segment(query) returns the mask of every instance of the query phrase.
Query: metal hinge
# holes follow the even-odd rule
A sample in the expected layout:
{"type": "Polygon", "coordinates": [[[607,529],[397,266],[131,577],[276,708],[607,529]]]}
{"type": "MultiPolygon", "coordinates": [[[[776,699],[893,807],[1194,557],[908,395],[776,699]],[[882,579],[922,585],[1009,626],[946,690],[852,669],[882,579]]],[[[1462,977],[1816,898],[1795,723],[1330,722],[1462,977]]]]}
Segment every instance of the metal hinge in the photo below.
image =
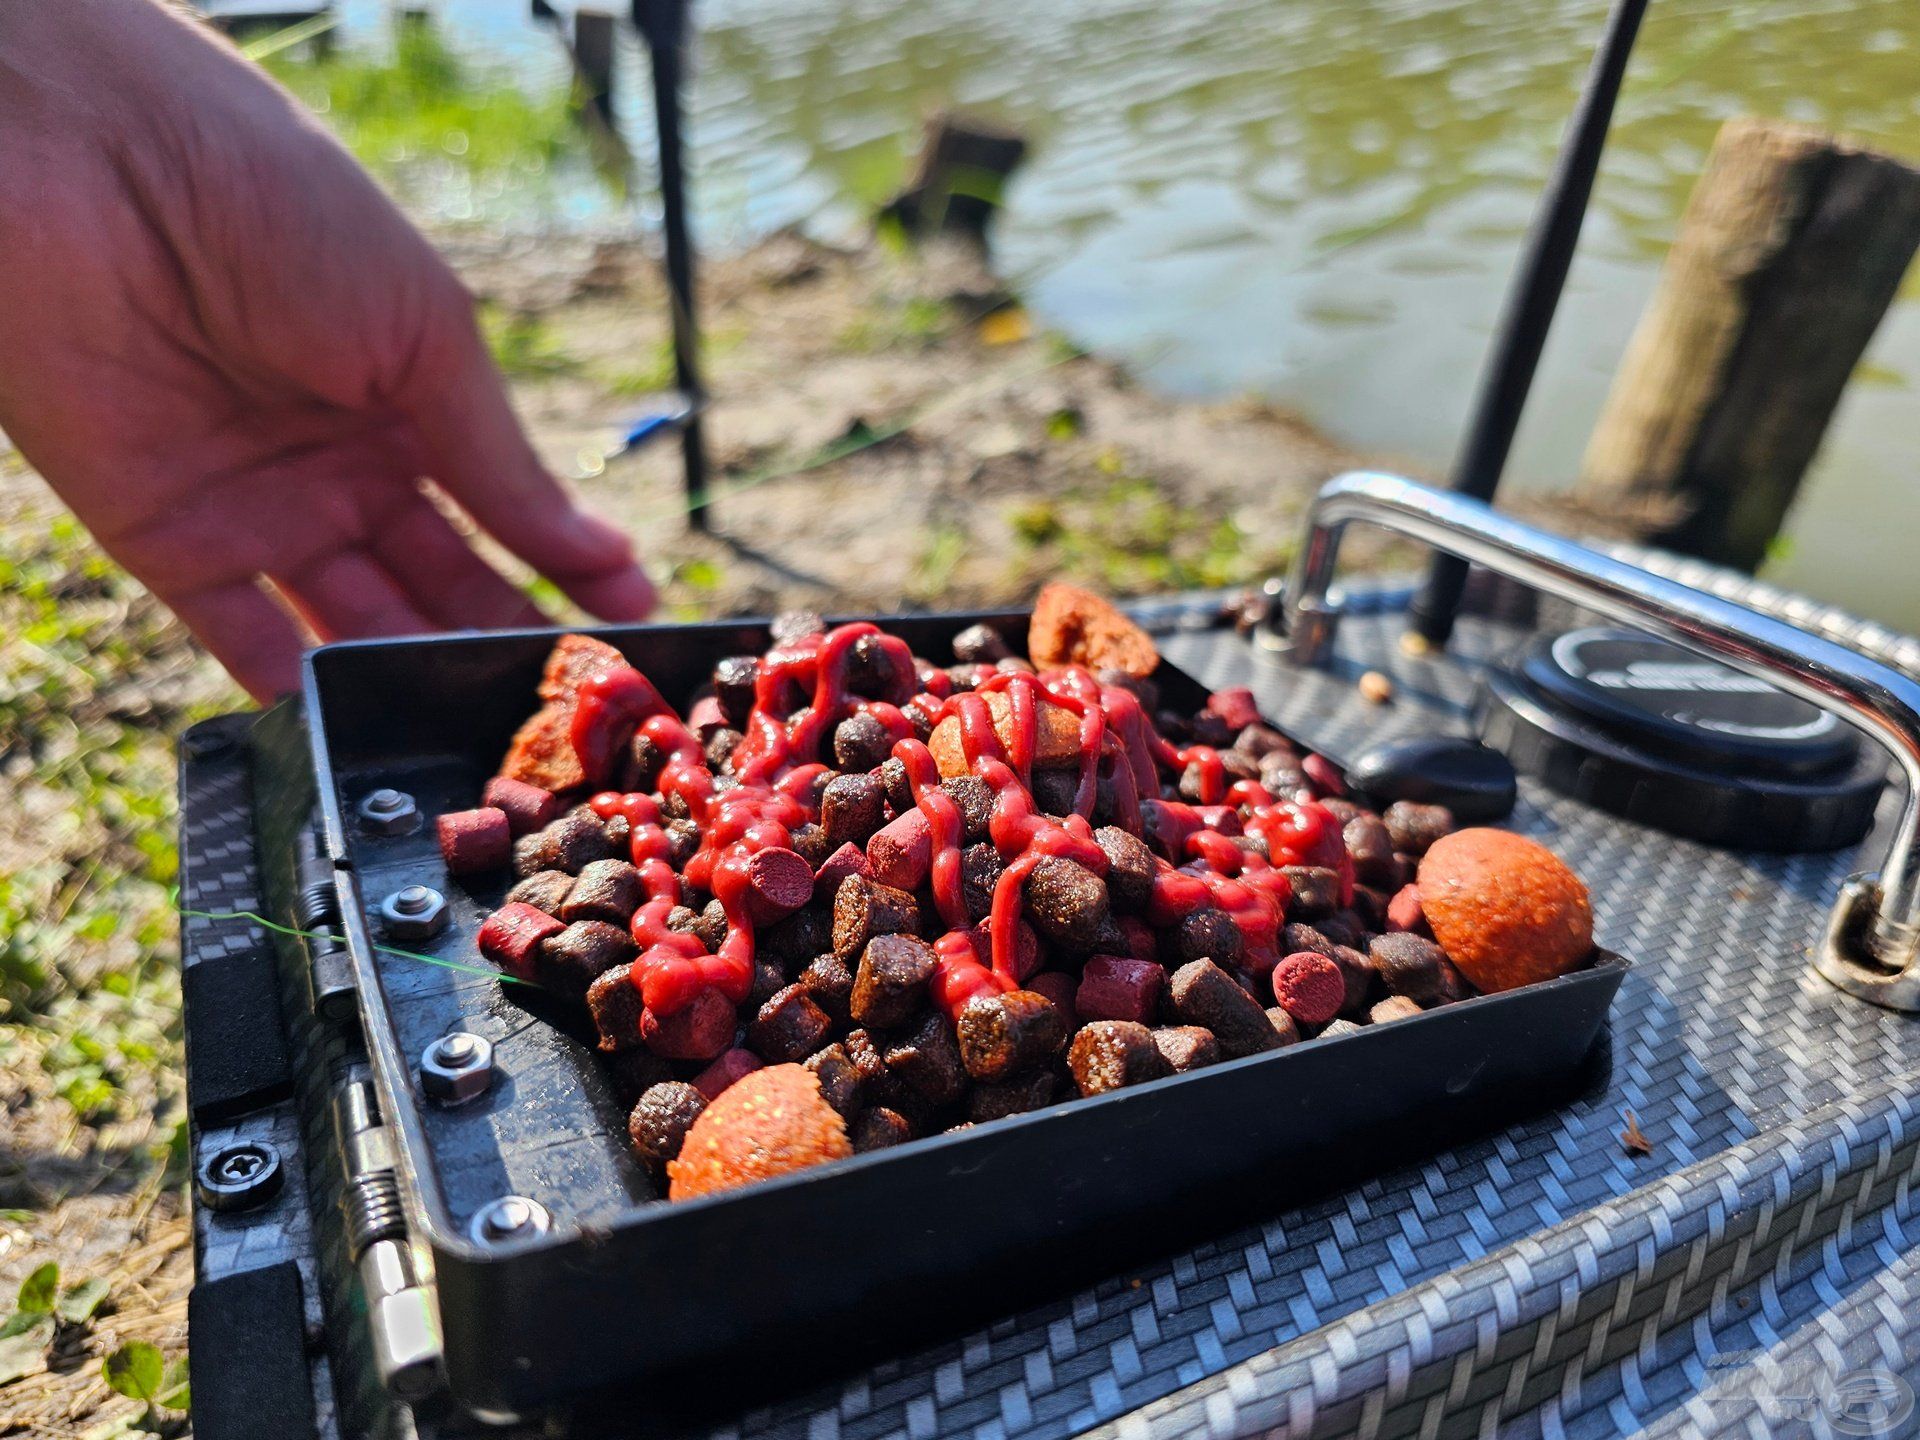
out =
{"type": "Polygon", "coordinates": [[[444,1385],[442,1330],[433,1288],[419,1277],[407,1234],[390,1133],[381,1118],[373,1083],[364,1066],[350,1067],[333,1093],[333,1114],[347,1182],[342,1202],[349,1248],[362,1285],[376,1368],[381,1382],[393,1396],[412,1405],[437,1391],[444,1385]]]}

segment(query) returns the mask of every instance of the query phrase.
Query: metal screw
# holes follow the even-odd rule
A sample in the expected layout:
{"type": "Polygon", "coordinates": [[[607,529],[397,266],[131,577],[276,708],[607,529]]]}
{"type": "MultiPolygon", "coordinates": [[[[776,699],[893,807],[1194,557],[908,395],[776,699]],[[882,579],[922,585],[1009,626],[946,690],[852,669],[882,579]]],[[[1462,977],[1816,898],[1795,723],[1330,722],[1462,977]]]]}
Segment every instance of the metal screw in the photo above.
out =
{"type": "Polygon", "coordinates": [[[423,885],[407,885],[388,895],[380,902],[379,911],[389,937],[400,939],[430,939],[444,928],[448,914],[447,902],[439,892],[423,885]]]}
{"type": "Polygon", "coordinates": [[[363,827],[374,833],[393,835],[409,833],[421,824],[421,815],[411,795],[391,788],[383,787],[364,795],[357,808],[363,827]]]}
{"type": "Polygon", "coordinates": [[[201,1203],[211,1210],[223,1212],[242,1210],[262,1204],[279,1192],[283,1179],[281,1159],[276,1148],[266,1141],[248,1141],[225,1146],[211,1154],[201,1165],[196,1178],[196,1193],[201,1203]]]}
{"type": "Polygon", "coordinates": [[[508,1195],[489,1202],[475,1214],[470,1224],[469,1236],[478,1243],[485,1244],[528,1238],[546,1233],[551,1227],[551,1215],[539,1202],[522,1196],[508,1195]]]}
{"type": "Polygon", "coordinates": [[[479,1097],[490,1088],[493,1071],[493,1046],[487,1039],[461,1030],[442,1037],[425,1048],[420,1063],[422,1086],[428,1098],[443,1106],[458,1105],[479,1097]]]}

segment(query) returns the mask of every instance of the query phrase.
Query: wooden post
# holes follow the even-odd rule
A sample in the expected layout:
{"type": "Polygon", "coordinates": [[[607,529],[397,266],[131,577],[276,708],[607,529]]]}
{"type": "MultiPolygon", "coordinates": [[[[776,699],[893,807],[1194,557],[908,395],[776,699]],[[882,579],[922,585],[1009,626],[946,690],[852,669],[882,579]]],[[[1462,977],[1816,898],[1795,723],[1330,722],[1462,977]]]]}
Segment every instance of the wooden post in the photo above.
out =
{"type": "Polygon", "coordinates": [[[1005,182],[1026,156],[1027,142],[1018,133],[983,120],[942,113],[927,121],[917,172],[907,188],[881,208],[881,216],[897,221],[911,237],[946,231],[983,238],[986,225],[999,205],[1005,182]]]}
{"type": "Polygon", "coordinates": [[[1856,364],[1895,293],[1920,240],[1920,169],[1808,128],[1741,118],[1723,126],[1689,202],[1654,296],[1629,347],[1584,457],[1580,499],[1584,506],[1621,516],[1646,540],[1747,571],[1757,567],[1778,530],[1856,364]]]}
{"type": "Polygon", "coordinates": [[[580,8],[574,16],[573,52],[578,75],[586,91],[586,97],[609,129],[614,127],[614,106],[615,20],[610,12],[593,8],[580,8]]]}

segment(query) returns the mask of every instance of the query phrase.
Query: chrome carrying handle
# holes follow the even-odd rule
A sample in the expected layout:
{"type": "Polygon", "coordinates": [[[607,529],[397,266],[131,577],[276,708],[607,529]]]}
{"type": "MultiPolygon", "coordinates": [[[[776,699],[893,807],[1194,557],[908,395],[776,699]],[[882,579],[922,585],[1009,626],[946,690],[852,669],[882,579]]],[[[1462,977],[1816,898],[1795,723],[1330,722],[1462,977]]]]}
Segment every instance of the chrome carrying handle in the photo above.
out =
{"type": "Polygon", "coordinates": [[[1339,612],[1328,600],[1342,534],[1349,523],[1360,522],[1401,534],[1618,621],[1702,652],[1837,714],[1873,735],[1891,751],[1906,776],[1906,795],[1892,842],[1878,874],[1857,877],[1844,888],[1815,963],[1820,974],[1848,992],[1892,1009],[1920,1012],[1920,875],[1916,875],[1916,833],[1920,828],[1920,683],[1852,650],[1735,602],[1698,590],[1499,514],[1481,502],[1386,474],[1353,472],[1324,485],[1310,510],[1307,536],[1285,588],[1277,648],[1299,664],[1317,663],[1331,647],[1339,612]]]}

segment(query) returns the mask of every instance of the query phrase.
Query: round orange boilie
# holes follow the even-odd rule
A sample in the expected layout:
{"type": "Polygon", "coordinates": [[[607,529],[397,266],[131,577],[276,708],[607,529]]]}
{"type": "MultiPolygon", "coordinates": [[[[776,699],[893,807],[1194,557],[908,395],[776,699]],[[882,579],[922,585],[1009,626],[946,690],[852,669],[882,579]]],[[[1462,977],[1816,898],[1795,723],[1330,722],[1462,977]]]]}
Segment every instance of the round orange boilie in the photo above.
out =
{"type": "Polygon", "coordinates": [[[1434,843],[1420,862],[1417,881],[1422,909],[1436,939],[1456,967],[1481,991],[1491,993],[1549,979],[1583,967],[1593,954],[1592,915],[1586,886],[1556,855],[1532,840],[1499,829],[1475,828],[1455,832],[1434,843]]]}
{"type": "Polygon", "coordinates": [[[668,1164],[669,1198],[678,1201],[756,1183],[831,1160],[849,1157],[853,1152],[842,1117],[824,1100],[814,1075],[798,1064],[783,1064],[755,1071],[731,1085],[701,1113],[687,1134],[679,1155],[668,1164]]]}

